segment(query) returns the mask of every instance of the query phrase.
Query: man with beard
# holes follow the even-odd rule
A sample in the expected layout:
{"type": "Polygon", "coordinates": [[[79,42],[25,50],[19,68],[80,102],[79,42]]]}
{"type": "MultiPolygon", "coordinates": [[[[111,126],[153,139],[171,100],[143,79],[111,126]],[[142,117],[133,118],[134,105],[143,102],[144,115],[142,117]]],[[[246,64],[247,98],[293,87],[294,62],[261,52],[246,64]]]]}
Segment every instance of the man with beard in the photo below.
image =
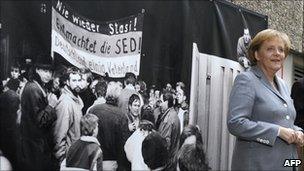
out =
{"type": "MultiPolygon", "coordinates": [[[[58,102],[56,96],[53,94],[47,93],[45,86],[51,79],[52,73],[52,65],[45,62],[51,62],[49,61],[45,60],[40,62],[34,67],[30,70],[29,75],[29,80],[26,84],[22,92],[21,97],[21,116],[20,131],[21,135],[20,146],[20,152],[18,156],[20,160],[20,165],[17,166],[21,170],[56,170],[56,164],[55,159],[52,152],[52,141],[50,137],[51,133],[51,126],[56,119],[55,109],[54,109],[58,102]]],[[[37,59],[43,59],[42,57],[37,59]]]]}
{"type": "Polygon", "coordinates": [[[59,162],[62,162],[66,155],[66,153],[71,144],[80,138],[80,120],[82,116],[82,112],[83,104],[82,100],[79,96],[80,89],[81,75],[79,69],[74,67],[70,67],[72,68],[68,68],[66,74],[64,75],[64,79],[66,84],[63,89],[59,101],[58,105],[56,107],[57,120],[55,124],[54,132],[55,144],[55,155],[59,162]]]}

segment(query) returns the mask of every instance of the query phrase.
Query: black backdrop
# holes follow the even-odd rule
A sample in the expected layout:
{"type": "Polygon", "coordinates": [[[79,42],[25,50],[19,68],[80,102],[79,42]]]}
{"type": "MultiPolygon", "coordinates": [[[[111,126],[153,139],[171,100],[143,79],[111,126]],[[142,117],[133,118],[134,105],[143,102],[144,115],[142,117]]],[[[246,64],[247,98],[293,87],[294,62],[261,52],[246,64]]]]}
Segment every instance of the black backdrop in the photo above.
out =
{"type": "MultiPolygon", "coordinates": [[[[201,0],[165,1],[156,0],[150,1],[129,1],[105,0],[91,1],[62,1],[82,15],[93,20],[104,21],[120,18],[138,13],[145,8],[145,12],[140,73],[139,79],[146,81],[147,85],[155,84],[159,87],[163,87],[168,82],[174,84],[178,81],[183,81],[190,88],[192,48],[192,43],[196,41],[200,52],[214,55],[229,59],[236,60],[236,49],[238,38],[242,36],[244,27],[248,27],[252,37],[260,30],[267,28],[267,17],[242,8],[225,1],[215,0],[206,1],[201,0]]],[[[0,18],[2,25],[0,31],[1,47],[0,45],[1,65],[1,78],[3,79],[9,75],[9,66],[16,61],[22,64],[26,58],[49,58],[51,42],[51,2],[47,1],[10,1],[2,0],[0,10],[1,14],[0,18]],[[41,3],[46,3],[46,13],[41,13],[41,3]]]]}

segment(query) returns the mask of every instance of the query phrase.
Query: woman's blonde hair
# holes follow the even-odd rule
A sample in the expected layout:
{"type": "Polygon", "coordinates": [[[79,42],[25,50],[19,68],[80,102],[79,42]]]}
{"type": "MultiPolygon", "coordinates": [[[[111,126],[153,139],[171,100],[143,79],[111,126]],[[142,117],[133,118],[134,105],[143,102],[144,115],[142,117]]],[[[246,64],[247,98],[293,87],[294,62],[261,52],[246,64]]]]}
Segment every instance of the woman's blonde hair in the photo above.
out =
{"type": "Polygon", "coordinates": [[[289,38],[285,33],[277,31],[278,30],[269,29],[265,29],[267,30],[260,31],[253,39],[250,44],[248,51],[248,56],[250,61],[252,65],[256,65],[257,60],[256,60],[255,56],[255,52],[258,51],[261,46],[265,41],[270,40],[274,38],[279,38],[283,41],[284,45],[284,49],[285,57],[287,57],[291,47],[291,43],[289,38]]]}

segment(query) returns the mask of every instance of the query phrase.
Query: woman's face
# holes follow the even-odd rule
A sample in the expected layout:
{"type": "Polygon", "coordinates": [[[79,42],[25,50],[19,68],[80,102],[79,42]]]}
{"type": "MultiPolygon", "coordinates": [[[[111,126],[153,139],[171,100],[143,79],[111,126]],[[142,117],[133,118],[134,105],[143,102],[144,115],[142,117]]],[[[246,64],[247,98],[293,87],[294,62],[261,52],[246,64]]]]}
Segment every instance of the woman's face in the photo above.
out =
{"type": "Polygon", "coordinates": [[[11,78],[16,79],[19,77],[20,73],[20,72],[19,68],[13,68],[11,71],[11,78]]]}
{"type": "Polygon", "coordinates": [[[53,87],[55,90],[59,90],[60,87],[59,86],[60,84],[59,77],[57,77],[53,79],[53,87]]]}
{"type": "Polygon", "coordinates": [[[266,70],[266,72],[274,73],[281,69],[283,65],[285,58],[284,47],[284,42],[279,38],[275,38],[268,40],[264,41],[258,51],[255,52],[255,57],[257,61],[257,63],[262,69],[266,70]]]}
{"type": "Polygon", "coordinates": [[[139,117],[140,109],[140,101],[138,100],[134,100],[132,104],[133,105],[129,105],[130,113],[131,111],[132,115],[137,117],[138,115],[139,117]]]}
{"type": "Polygon", "coordinates": [[[136,84],[135,87],[136,92],[139,92],[140,90],[140,85],[138,84],[136,84]]]}

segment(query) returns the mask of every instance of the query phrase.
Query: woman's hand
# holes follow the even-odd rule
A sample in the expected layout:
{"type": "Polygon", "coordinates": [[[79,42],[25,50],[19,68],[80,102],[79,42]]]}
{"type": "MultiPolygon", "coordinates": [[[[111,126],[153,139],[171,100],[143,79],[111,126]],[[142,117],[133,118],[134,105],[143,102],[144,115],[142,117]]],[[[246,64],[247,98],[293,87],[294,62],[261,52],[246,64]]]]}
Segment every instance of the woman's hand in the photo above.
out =
{"type": "Polygon", "coordinates": [[[302,131],[295,131],[296,136],[296,140],[295,141],[296,145],[301,147],[304,146],[304,135],[302,131]]]}
{"type": "Polygon", "coordinates": [[[135,131],[136,127],[136,125],[134,121],[132,124],[131,122],[128,126],[130,131],[135,131]]]}
{"type": "Polygon", "coordinates": [[[296,142],[297,138],[296,132],[292,129],[283,127],[279,127],[279,137],[286,141],[289,144],[296,142]]]}

